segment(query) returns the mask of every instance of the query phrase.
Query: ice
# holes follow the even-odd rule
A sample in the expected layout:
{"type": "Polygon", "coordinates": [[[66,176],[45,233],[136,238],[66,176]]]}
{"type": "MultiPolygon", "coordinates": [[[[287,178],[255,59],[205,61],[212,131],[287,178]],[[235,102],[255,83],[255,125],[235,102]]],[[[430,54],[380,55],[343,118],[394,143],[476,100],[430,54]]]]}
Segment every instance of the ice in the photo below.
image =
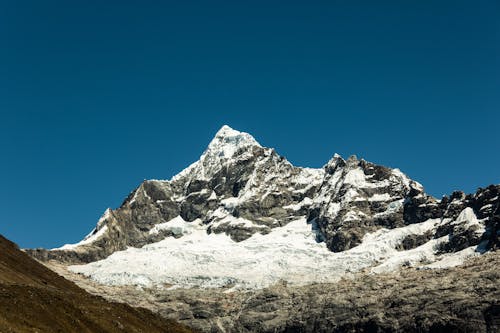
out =
{"type": "MultiPolygon", "coordinates": [[[[181,238],[170,237],[142,248],[130,248],[124,251],[116,252],[104,260],[84,265],[70,266],[70,270],[87,275],[99,283],[115,285],[161,286],[165,284],[171,284],[177,287],[191,287],[212,288],[229,287],[243,289],[265,287],[284,279],[294,286],[317,282],[334,282],[347,274],[369,268],[376,273],[394,270],[403,265],[418,265],[427,263],[426,260],[440,260],[434,253],[436,246],[447,238],[433,240],[415,249],[404,251],[397,251],[397,245],[409,234],[422,234],[434,228],[441,220],[436,219],[395,229],[381,229],[366,235],[361,244],[347,251],[336,253],[329,251],[323,242],[317,242],[317,230],[313,230],[314,223],[308,224],[304,218],[293,221],[283,227],[276,228],[266,235],[256,234],[241,242],[235,242],[225,234],[207,234],[207,226],[199,221],[187,222],[177,218],[164,224],[189,229],[181,238]]],[[[252,222],[232,217],[226,217],[225,222],[236,224],[252,222]]]]}
{"type": "Polygon", "coordinates": [[[389,203],[386,210],[382,212],[378,213],[377,213],[373,216],[377,218],[384,216],[392,214],[398,211],[402,208],[404,200],[405,199],[400,199],[389,203]]]}
{"type": "MultiPolygon", "coordinates": [[[[132,248],[115,253],[106,259],[86,265],[69,267],[73,271],[88,275],[100,283],[115,285],[129,284],[142,285],[154,285],[166,283],[187,287],[196,286],[207,288],[212,287],[222,287],[232,283],[243,288],[254,288],[266,286],[284,277],[294,284],[326,277],[331,253],[323,243],[317,243],[311,228],[303,219],[299,219],[266,235],[257,234],[242,242],[237,243],[225,234],[207,234],[205,225],[199,224],[191,224],[197,228],[193,232],[178,239],[168,238],[157,243],[147,245],[140,249],[132,248]]],[[[234,223],[239,223],[241,219],[235,219],[234,223]]]]}

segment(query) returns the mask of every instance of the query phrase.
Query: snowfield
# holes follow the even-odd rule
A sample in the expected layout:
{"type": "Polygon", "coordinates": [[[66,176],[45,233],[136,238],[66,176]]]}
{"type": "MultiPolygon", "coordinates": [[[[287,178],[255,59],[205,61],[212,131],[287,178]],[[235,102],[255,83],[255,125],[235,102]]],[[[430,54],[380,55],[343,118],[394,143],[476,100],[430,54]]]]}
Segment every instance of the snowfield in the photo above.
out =
{"type": "MultiPolygon", "coordinates": [[[[313,224],[308,224],[304,218],[292,222],[265,235],[257,234],[242,242],[235,242],[225,234],[207,234],[207,227],[198,220],[190,223],[184,221],[178,216],[172,221],[157,227],[163,229],[171,228],[175,235],[183,235],[179,238],[169,237],[159,242],[147,245],[141,248],[129,248],[115,253],[103,260],[84,265],[69,266],[72,272],[84,274],[99,283],[109,285],[135,285],[143,287],[183,287],[252,289],[265,287],[282,280],[294,285],[302,285],[318,282],[334,282],[347,274],[370,268],[371,272],[377,273],[395,270],[404,265],[423,265],[436,262],[427,266],[443,268],[459,265],[465,258],[479,254],[472,247],[457,253],[435,256],[436,246],[446,241],[446,237],[432,240],[414,249],[403,251],[396,250],[396,246],[409,234],[422,234],[434,228],[440,223],[439,219],[432,220],[391,230],[381,229],[364,237],[362,244],[347,251],[336,253],[329,251],[323,242],[316,242],[316,232],[313,224]]],[[[475,217],[468,211],[460,216],[474,221],[475,217]]]]}

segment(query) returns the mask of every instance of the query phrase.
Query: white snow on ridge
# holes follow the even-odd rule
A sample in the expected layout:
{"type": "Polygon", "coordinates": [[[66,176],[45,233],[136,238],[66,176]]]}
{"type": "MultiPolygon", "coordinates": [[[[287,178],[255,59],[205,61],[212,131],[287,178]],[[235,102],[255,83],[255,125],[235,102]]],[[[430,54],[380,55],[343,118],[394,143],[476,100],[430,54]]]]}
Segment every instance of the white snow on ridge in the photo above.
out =
{"type": "Polygon", "coordinates": [[[81,241],[77,243],[71,244],[66,244],[58,248],[54,248],[50,250],[69,250],[74,249],[79,246],[89,244],[95,241],[101,237],[105,233],[107,229],[107,224],[100,229],[96,231],[95,230],[95,229],[81,241]]]}
{"type": "Polygon", "coordinates": [[[102,284],[115,285],[161,286],[169,284],[179,287],[195,287],[208,288],[231,287],[242,289],[265,287],[284,279],[294,286],[317,282],[334,282],[344,275],[369,268],[375,273],[389,271],[407,264],[415,265],[426,264],[428,260],[440,260],[434,253],[435,246],[445,240],[437,239],[409,251],[398,251],[394,248],[409,234],[422,234],[432,229],[439,223],[438,219],[391,230],[381,229],[365,236],[361,244],[347,251],[336,253],[329,251],[324,244],[316,242],[315,233],[304,219],[296,220],[265,235],[257,234],[242,242],[235,242],[225,234],[207,234],[206,230],[207,226],[198,221],[189,223],[177,218],[160,227],[180,228],[184,236],[180,238],[169,237],[159,242],[147,245],[142,248],[132,248],[115,253],[103,260],[84,265],[69,266],[71,271],[83,274],[102,284]]]}
{"type": "Polygon", "coordinates": [[[103,214],[100,218],[97,224],[96,228],[93,229],[88,235],[84,237],[84,239],[77,243],[71,244],[66,244],[60,247],[51,249],[52,250],[70,250],[74,249],[79,246],[89,244],[99,239],[106,231],[108,227],[104,224],[111,215],[111,209],[108,208],[103,214]]]}

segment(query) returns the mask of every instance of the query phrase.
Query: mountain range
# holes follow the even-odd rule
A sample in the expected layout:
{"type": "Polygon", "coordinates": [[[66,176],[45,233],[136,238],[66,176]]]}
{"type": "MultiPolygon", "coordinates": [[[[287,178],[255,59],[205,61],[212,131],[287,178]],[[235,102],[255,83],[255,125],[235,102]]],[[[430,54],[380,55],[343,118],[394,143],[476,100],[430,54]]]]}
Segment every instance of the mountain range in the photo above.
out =
{"type": "Polygon", "coordinates": [[[93,230],[77,244],[68,244],[56,249],[29,249],[25,251],[90,291],[110,299],[147,307],[167,318],[175,319],[203,332],[333,332],[362,331],[372,332],[483,331],[494,332],[498,327],[500,309],[497,272],[500,225],[500,185],[491,185],[472,194],[457,191],[438,199],[425,193],[423,186],[398,170],[375,164],[353,156],[345,159],[336,154],[320,169],[296,167],[271,148],[263,147],[249,134],[223,126],[197,161],[169,180],[146,180],[130,193],[118,209],[107,209],[93,230]],[[454,285],[478,284],[478,290],[450,290],[454,285]],[[381,299],[379,304],[364,304],[363,296],[381,299]],[[430,294],[440,299],[430,306],[430,294]],[[462,302],[466,308],[455,306],[452,302],[462,302]],[[339,292],[354,298],[338,297],[339,292]],[[384,290],[394,293],[390,298],[384,290]],[[365,282],[375,285],[367,288],[365,282]]]}

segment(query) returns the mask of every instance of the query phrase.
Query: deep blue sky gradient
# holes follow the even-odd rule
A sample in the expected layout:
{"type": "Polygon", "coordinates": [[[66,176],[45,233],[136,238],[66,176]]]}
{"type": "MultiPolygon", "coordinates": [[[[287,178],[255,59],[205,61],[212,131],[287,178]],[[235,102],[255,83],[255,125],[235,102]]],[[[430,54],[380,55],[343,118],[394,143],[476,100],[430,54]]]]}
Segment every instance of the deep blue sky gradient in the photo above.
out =
{"type": "Polygon", "coordinates": [[[53,247],[79,240],[92,229],[106,207],[116,207],[145,178],[167,179],[197,159],[220,126],[226,124],[254,135],[262,145],[274,147],[294,164],[321,168],[335,152],[347,157],[352,154],[380,164],[398,168],[425,186],[429,193],[438,197],[459,188],[472,193],[477,187],[500,182],[500,126],[499,1],[225,1],[18,1],[0,1],[0,209],[0,232],[25,247],[53,247]]]}

